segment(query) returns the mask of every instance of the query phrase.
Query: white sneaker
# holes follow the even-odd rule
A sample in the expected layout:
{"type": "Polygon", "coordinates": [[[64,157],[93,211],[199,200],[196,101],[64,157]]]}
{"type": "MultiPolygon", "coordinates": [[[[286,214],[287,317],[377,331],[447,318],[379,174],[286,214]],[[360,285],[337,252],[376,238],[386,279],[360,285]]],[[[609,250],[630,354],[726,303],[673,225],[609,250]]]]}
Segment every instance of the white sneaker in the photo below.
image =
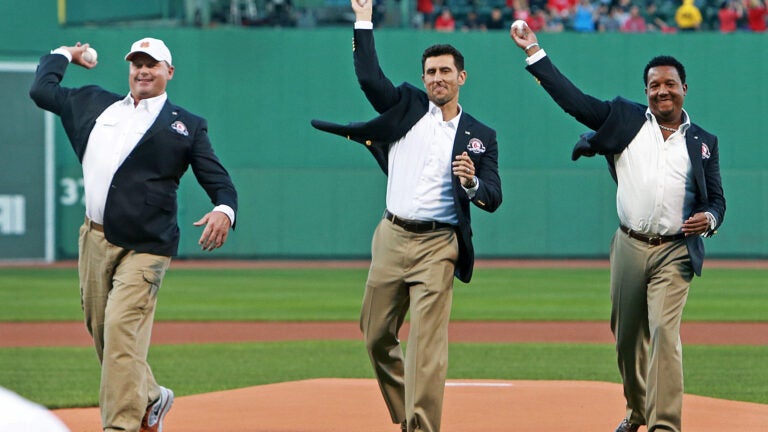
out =
{"type": "Polygon", "coordinates": [[[162,432],[163,428],[163,420],[165,416],[170,409],[173,403],[174,395],[173,391],[164,387],[160,386],[160,396],[157,401],[148,407],[145,415],[142,421],[140,432],[162,432]]]}

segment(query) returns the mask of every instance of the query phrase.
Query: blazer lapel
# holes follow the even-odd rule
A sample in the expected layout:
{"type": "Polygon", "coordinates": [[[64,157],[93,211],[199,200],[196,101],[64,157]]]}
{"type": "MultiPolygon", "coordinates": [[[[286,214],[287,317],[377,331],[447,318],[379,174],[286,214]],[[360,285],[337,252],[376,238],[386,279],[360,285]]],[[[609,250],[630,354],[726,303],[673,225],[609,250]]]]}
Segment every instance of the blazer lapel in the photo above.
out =
{"type": "Polygon", "coordinates": [[[473,137],[472,132],[472,127],[474,124],[474,120],[468,115],[462,112],[455,136],[453,150],[453,154],[454,156],[462,154],[464,151],[468,151],[467,147],[470,141],[473,137]]]}
{"type": "Polygon", "coordinates": [[[704,178],[703,159],[709,157],[709,145],[701,139],[698,129],[692,126],[686,134],[686,144],[688,153],[692,168],[692,172],[698,189],[702,192],[703,197],[707,197],[705,180],[704,178]]]}
{"type": "Polygon", "coordinates": [[[163,130],[172,128],[178,115],[178,110],[173,107],[167,99],[164,105],[157,117],[155,121],[146,132],[137,145],[136,148],[138,148],[150,139],[154,135],[163,130]]]}

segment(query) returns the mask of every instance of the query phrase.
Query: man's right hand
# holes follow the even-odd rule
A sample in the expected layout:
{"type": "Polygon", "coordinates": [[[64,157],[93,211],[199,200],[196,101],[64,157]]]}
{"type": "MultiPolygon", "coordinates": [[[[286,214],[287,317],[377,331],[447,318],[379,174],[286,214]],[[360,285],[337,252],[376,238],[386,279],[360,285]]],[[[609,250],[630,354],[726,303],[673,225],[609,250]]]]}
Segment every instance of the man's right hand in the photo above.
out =
{"type": "Polygon", "coordinates": [[[351,5],[356,17],[356,21],[372,21],[372,6],[373,0],[351,0],[351,5]]]}
{"type": "Polygon", "coordinates": [[[518,46],[526,52],[526,55],[530,56],[540,49],[537,38],[534,32],[524,22],[522,34],[517,33],[517,28],[513,27],[510,28],[510,36],[516,44],[518,46]]]}
{"type": "Polygon", "coordinates": [[[90,69],[96,66],[98,62],[92,63],[86,62],[83,58],[83,54],[87,49],[90,45],[88,43],[84,44],[78,43],[74,46],[65,46],[59,47],[69,51],[72,57],[72,63],[79,65],[87,69],[90,69]]]}

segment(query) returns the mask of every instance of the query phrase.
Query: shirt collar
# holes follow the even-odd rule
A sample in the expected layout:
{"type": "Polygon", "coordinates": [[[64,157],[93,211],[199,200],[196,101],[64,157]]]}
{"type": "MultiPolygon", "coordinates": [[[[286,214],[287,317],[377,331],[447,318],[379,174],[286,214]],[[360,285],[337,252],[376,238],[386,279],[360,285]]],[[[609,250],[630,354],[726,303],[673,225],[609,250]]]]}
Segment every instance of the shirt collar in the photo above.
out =
{"type": "MultiPolygon", "coordinates": [[[[158,114],[161,110],[167,100],[167,92],[153,98],[142,99],[136,107],[136,109],[143,109],[153,114],[158,114]]],[[[128,105],[133,106],[134,100],[130,92],[122,101],[122,103],[128,105]]]]}
{"type": "Polygon", "coordinates": [[[431,101],[429,101],[429,106],[428,110],[429,114],[438,120],[438,121],[446,123],[455,130],[457,130],[461,115],[463,112],[461,105],[458,105],[459,110],[459,114],[455,116],[455,117],[448,121],[442,121],[442,112],[440,108],[431,101]]]}
{"type": "MultiPolygon", "coordinates": [[[[680,128],[681,133],[685,133],[691,125],[690,119],[686,111],[683,108],[682,113],[682,122],[680,128]]],[[[653,114],[651,113],[650,108],[647,108],[645,113],[647,120],[651,121],[655,125],[659,125],[653,114]]]]}

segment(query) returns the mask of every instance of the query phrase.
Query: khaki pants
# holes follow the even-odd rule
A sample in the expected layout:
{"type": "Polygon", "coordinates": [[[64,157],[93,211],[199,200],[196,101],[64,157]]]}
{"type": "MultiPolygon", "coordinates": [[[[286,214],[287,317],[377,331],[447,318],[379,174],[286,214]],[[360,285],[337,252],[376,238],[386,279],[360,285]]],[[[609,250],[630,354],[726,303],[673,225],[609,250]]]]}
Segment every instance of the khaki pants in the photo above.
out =
{"type": "Polygon", "coordinates": [[[148,404],[158,398],[160,393],[147,359],[157,296],[163,277],[171,261],[170,257],[138,253],[115,246],[106,240],[103,233],[92,228],[91,224],[87,221],[80,229],[79,242],[79,271],[82,307],[87,328],[92,337],[101,366],[101,379],[99,399],[103,428],[107,431],[138,431],[148,404]]]}
{"type": "Polygon", "coordinates": [[[369,355],[381,390],[393,422],[400,423],[407,420],[409,431],[439,432],[440,427],[445,380],[448,363],[448,328],[452,299],[454,270],[458,255],[458,244],[455,232],[449,228],[418,234],[409,232],[383,219],[376,229],[372,244],[372,262],[366,285],[361,315],[361,326],[369,355]],[[411,326],[405,358],[397,335],[409,309],[411,326]]]}
{"type": "Polygon", "coordinates": [[[619,369],[622,377],[627,407],[627,418],[634,424],[647,424],[649,432],[657,427],[676,432],[681,432],[681,421],[683,389],[682,347],[680,337],[681,318],[686,301],[693,272],[685,240],[673,241],[657,246],[652,246],[629,237],[619,230],[615,234],[611,248],[611,300],[612,304],[611,327],[615,337],[619,369]]]}

